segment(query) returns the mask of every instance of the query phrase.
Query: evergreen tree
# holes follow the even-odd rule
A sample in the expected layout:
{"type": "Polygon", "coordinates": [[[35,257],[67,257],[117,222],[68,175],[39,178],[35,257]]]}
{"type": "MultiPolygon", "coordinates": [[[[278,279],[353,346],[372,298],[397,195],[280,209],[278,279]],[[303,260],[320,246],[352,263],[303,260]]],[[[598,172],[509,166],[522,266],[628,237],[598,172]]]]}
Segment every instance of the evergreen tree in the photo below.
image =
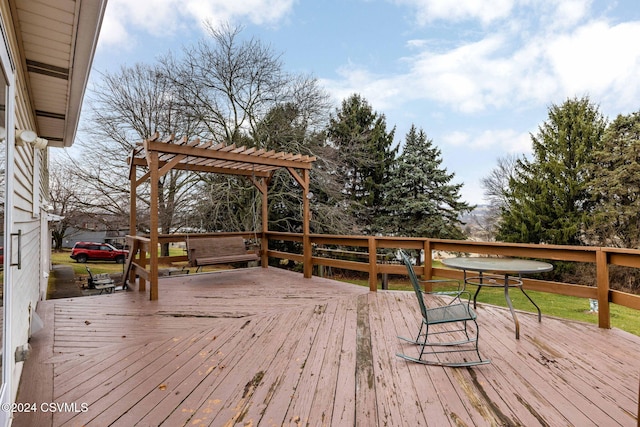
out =
{"type": "Polygon", "coordinates": [[[569,99],[559,106],[551,105],[547,121],[540,126],[536,135],[532,135],[533,159],[522,159],[518,160],[513,177],[510,181],[507,197],[508,203],[503,209],[497,238],[504,241],[515,242],[577,245],[582,243],[584,215],[590,210],[591,200],[587,185],[589,179],[588,166],[593,162],[593,152],[601,147],[603,134],[606,127],[606,120],[587,97],[579,99],[569,99]]]}
{"type": "Polygon", "coordinates": [[[461,229],[460,214],[472,211],[473,207],[461,201],[459,192],[462,184],[451,184],[454,174],[448,174],[446,169],[441,168],[442,160],[440,151],[426,135],[423,130],[417,130],[413,125],[406,136],[404,148],[394,165],[390,178],[385,187],[386,202],[382,219],[386,224],[388,233],[400,235],[438,238],[461,239],[465,238],[461,229]]]}
{"type": "Polygon", "coordinates": [[[604,135],[602,148],[594,152],[594,162],[591,168],[591,179],[589,189],[596,204],[593,213],[587,217],[588,233],[591,244],[628,248],[640,248],[640,111],[629,115],[619,115],[609,126],[604,135]]]}
{"type": "Polygon", "coordinates": [[[366,100],[355,94],[342,102],[341,109],[337,110],[335,117],[331,117],[327,132],[329,144],[335,147],[338,151],[337,175],[340,181],[344,183],[343,191],[349,203],[349,208],[353,217],[357,219],[360,225],[360,232],[369,233],[375,232],[375,219],[379,213],[383,197],[383,191],[382,187],[388,176],[390,168],[396,155],[397,149],[392,149],[394,130],[387,132],[385,117],[374,112],[366,100]]]}

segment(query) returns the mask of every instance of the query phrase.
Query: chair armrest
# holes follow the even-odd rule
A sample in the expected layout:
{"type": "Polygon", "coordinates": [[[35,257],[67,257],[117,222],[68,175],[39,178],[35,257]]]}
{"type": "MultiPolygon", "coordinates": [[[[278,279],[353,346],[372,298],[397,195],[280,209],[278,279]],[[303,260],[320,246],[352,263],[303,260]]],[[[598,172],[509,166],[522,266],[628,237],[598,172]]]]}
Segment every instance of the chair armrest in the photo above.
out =
{"type": "Polygon", "coordinates": [[[418,280],[419,283],[428,284],[426,283],[434,284],[438,284],[449,283],[454,284],[458,287],[456,292],[461,292],[465,290],[465,284],[460,282],[459,280],[453,279],[431,279],[429,280],[418,280]]]}
{"type": "Polygon", "coordinates": [[[467,304],[470,304],[471,298],[471,292],[464,290],[462,291],[452,291],[430,292],[423,292],[426,294],[433,295],[437,295],[452,296],[454,297],[448,305],[455,303],[457,299],[461,304],[465,298],[467,304]]]}
{"type": "Polygon", "coordinates": [[[430,280],[418,280],[419,283],[424,284],[438,284],[449,283],[457,285],[457,290],[449,291],[433,291],[429,292],[421,291],[425,294],[440,295],[452,296],[454,297],[449,304],[455,303],[457,299],[462,304],[462,294],[467,301],[467,304],[469,304],[471,300],[471,296],[470,292],[465,289],[465,284],[455,279],[432,279],[430,280]]]}

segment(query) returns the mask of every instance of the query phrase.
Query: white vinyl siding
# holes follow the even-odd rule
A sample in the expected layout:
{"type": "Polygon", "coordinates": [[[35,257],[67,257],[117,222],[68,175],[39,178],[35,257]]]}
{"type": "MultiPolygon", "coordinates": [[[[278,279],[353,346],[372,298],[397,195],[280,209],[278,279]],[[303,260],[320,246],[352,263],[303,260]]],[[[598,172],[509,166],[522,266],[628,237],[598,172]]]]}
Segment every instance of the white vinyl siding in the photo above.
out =
{"type": "MultiPolygon", "coordinates": [[[[42,175],[47,169],[46,164],[42,164],[38,171],[35,158],[41,155],[31,144],[15,148],[13,163],[13,190],[12,227],[5,234],[21,232],[20,250],[21,256],[21,268],[12,267],[10,282],[5,285],[11,287],[11,300],[4,303],[11,305],[11,314],[7,361],[11,361],[10,401],[15,401],[22,371],[23,363],[15,363],[13,356],[16,348],[27,343],[31,316],[42,296],[41,288],[43,272],[48,272],[48,266],[41,265],[43,258],[42,249],[43,233],[47,232],[39,218],[39,204],[44,198],[44,188],[42,184],[42,175]]],[[[11,125],[18,129],[38,131],[33,113],[32,103],[28,96],[24,65],[12,21],[10,9],[6,0],[0,0],[0,10],[9,42],[10,53],[16,65],[14,85],[15,91],[13,119],[11,125]]],[[[17,237],[12,238],[15,248],[11,253],[17,255],[17,237]]],[[[14,144],[14,140],[8,140],[8,144],[14,144]]]]}

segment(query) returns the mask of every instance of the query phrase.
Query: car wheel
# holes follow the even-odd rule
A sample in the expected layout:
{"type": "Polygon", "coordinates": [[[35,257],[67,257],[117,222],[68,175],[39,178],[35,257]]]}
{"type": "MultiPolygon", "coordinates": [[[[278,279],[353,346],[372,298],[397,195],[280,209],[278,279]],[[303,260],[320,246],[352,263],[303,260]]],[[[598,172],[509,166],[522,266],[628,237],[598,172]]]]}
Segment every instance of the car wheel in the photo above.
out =
{"type": "Polygon", "coordinates": [[[81,254],[76,257],[76,261],[80,263],[86,263],[88,258],[87,255],[83,254],[81,254]]]}
{"type": "Polygon", "coordinates": [[[115,262],[119,264],[123,264],[125,260],[126,259],[122,256],[119,256],[115,258],[115,262]]]}

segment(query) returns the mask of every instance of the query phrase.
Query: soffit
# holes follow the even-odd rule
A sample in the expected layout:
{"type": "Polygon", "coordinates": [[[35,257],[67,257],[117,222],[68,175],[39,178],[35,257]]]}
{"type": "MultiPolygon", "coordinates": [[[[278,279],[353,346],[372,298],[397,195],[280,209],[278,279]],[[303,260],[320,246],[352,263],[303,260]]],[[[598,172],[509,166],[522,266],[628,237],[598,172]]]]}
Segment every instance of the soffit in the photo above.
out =
{"type": "Polygon", "coordinates": [[[71,146],[75,138],[83,99],[107,1],[103,0],[14,0],[12,3],[21,51],[22,66],[26,69],[27,85],[36,119],[38,136],[49,140],[49,146],[71,146]]]}

